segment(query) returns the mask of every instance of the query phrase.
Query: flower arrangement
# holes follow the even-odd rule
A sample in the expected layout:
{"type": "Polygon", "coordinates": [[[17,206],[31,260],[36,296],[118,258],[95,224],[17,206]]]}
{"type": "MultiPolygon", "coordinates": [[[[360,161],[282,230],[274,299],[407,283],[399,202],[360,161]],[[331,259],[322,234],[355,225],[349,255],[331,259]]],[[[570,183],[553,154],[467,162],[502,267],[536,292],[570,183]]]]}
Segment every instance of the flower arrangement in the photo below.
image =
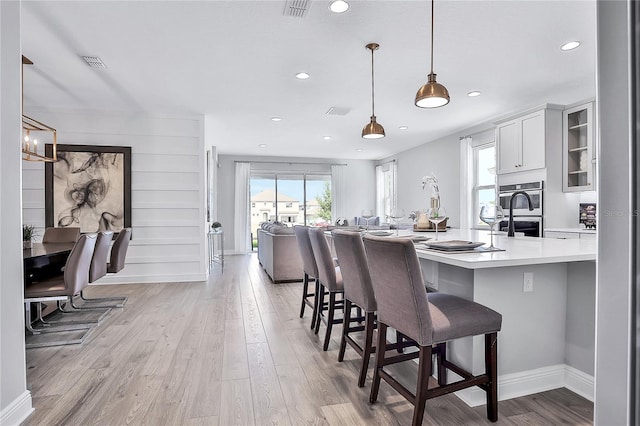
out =
{"type": "Polygon", "coordinates": [[[430,208],[438,208],[440,205],[440,198],[439,191],[438,182],[437,178],[433,172],[429,175],[427,175],[422,178],[422,187],[423,191],[428,185],[431,189],[430,208]]]}

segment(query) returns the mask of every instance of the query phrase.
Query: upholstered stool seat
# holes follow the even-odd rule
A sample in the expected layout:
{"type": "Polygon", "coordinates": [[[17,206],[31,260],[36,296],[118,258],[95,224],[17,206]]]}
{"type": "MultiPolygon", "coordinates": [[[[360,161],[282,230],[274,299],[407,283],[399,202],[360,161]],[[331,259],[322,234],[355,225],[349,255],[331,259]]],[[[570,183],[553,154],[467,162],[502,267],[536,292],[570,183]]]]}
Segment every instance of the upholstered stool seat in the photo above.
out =
{"type": "Polygon", "coordinates": [[[433,332],[432,339],[433,343],[439,343],[464,337],[479,335],[487,333],[500,331],[501,327],[502,316],[496,312],[482,305],[462,298],[447,294],[441,293],[428,293],[427,296],[429,303],[433,332]]]}

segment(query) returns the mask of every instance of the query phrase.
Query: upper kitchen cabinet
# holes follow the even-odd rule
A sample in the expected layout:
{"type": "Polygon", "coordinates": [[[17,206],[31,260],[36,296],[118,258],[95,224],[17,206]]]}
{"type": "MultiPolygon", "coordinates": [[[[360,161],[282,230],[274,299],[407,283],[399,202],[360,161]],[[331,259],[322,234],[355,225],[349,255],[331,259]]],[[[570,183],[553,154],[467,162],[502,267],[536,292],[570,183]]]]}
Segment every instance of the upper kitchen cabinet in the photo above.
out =
{"type": "Polygon", "coordinates": [[[595,190],[594,168],[595,170],[594,127],[593,101],[565,110],[563,114],[563,192],[569,192],[595,190]]]}
{"type": "Polygon", "coordinates": [[[545,145],[546,139],[545,108],[510,120],[498,123],[496,130],[497,158],[497,173],[500,174],[545,168],[545,145]]]}

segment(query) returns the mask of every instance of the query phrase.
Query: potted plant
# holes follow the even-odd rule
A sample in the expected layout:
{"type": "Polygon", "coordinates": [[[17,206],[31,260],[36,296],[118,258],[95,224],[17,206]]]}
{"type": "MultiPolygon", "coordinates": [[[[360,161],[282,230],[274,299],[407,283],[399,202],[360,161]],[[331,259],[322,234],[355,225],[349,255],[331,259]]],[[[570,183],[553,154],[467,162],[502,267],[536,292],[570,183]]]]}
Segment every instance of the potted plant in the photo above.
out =
{"type": "Polygon", "coordinates": [[[32,225],[23,225],[23,249],[27,249],[32,247],[32,241],[36,236],[35,227],[32,225]]]}

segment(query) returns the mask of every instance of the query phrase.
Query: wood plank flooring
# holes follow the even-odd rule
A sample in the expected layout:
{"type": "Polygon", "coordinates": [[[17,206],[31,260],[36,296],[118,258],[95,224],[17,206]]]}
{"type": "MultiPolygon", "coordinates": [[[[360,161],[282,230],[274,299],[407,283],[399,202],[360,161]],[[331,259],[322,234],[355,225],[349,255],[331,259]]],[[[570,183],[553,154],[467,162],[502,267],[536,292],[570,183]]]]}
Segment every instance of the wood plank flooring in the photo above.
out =
{"type": "MultiPolygon", "coordinates": [[[[27,379],[35,410],[23,425],[340,425],[406,425],[411,423],[412,406],[386,384],[381,385],[378,404],[368,403],[371,372],[363,389],[356,387],[360,363],[356,353],[348,347],[343,364],[337,362],[340,327],[335,327],[329,351],[322,352],[323,325],[318,338],[309,328],[311,312],[308,308],[303,319],[298,317],[302,283],[273,284],[259,266],[255,255],[226,257],[224,275],[217,264],[208,282],[98,286],[89,288],[89,296],[126,295],[129,299],[124,309],[114,309],[81,345],[27,350],[27,379]]],[[[592,425],[593,404],[565,389],[499,402],[499,425],[592,425]]],[[[471,408],[452,395],[428,401],[423,425],[487,425],[484,406],[471,408]]],[[[397,371],[407,381],[415,380],[415,363],[404,363],[397,371]]]]}

